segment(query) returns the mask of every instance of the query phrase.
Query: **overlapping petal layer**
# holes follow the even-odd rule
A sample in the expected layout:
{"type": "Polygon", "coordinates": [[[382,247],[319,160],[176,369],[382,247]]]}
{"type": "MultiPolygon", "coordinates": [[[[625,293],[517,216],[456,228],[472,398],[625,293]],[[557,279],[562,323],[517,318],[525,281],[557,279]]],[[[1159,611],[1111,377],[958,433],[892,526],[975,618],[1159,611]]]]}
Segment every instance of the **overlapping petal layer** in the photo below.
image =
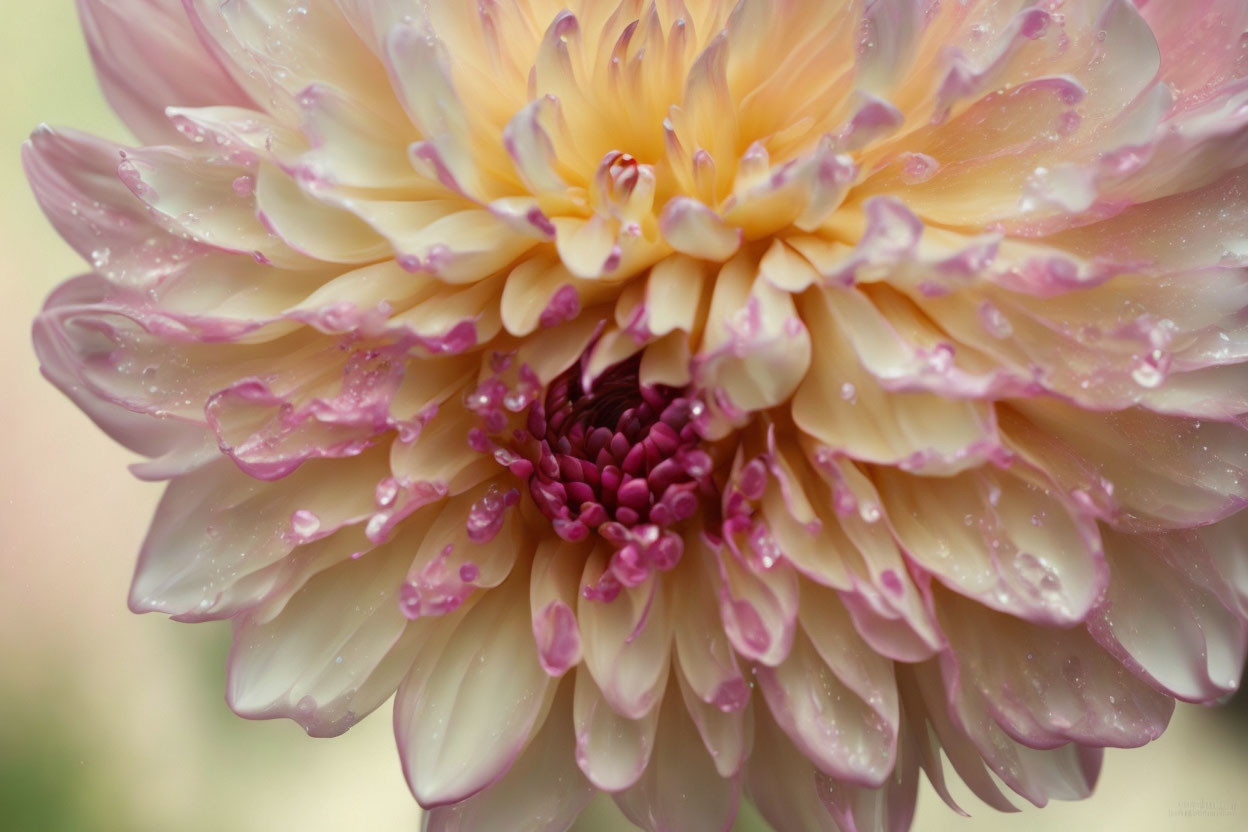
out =
{"type": "Polygon", "coordinates": [[[989,805],[1010,809],[1004,787],[1037,804],[1089,794],[1105,747],[1139,746],[1163,731],[1175,699],[1212,702],[1238,686],[1248,637],[1248,157],[1248,6],[1233,0],[1007,0],[521,0],[78,0],[104,91],[143,145],[124,147],[67,130],[39,129],[23,150],[29,178],[50,221],[90,266],[50,296],[33,336],[46,375],[111,436],[146,457],[135,473],[170,483],[140,557],[130,605],[189,621],[234,620],[228,701],[245,717],[291,716],[317,736],[341,733],[392,695],[404,771],[434,830],[565,829],[600,789],[644,830],[727,829],[745,799],[777,830],[908,828],[921,768],[949,802],[940,757],[989,805]]]}

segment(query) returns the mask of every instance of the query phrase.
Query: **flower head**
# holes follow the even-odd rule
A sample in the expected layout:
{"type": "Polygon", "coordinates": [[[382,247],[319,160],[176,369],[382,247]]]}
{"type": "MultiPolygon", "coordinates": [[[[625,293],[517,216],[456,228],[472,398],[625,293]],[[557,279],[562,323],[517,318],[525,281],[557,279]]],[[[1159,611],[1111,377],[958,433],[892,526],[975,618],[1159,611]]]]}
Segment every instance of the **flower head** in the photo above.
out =
{"type": "Polygon", "coordinates": [[[1105,747],[1141,745],[1163,731],[1175,700],[1214,701],[1236,688],[1248,639],[1248,383],[1248,6],[1240,0],[570,0],[568,10],[542,0],[79,0],[104,92],[142,143],[126,148],[74,132],[39,129],[24,150],[29,177],[49,218],[92,267],[54,292],[34,329],[44,372],[110,435],[147,457],[136,474],[170,482],[141,554],[130,606],[187,621],[234,620],[228,701],[242,716],[295,718],[313,735],[339,734],[395,694],[395,727],[408,780],[433,829],[565,829],[599,789],[644,829],[724,830],[746,799],[778,830],[907,828],[921,766],[948,802],[939,750],[980,799],[1008,809],[1001,784],[1034,804],[1089,794],[1105,747]]]}

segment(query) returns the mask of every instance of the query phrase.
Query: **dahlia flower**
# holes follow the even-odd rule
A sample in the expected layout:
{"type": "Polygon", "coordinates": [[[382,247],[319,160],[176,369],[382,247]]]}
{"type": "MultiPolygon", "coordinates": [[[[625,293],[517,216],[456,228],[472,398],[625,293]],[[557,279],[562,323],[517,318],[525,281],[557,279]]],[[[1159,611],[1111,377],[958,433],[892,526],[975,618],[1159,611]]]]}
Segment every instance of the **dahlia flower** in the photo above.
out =
{"type": "Polygon", "coordinates": [[[146,457],[134,473],[169,483],[140,556],[129,606],[186,621],[232,620],[227,701],[243,717],[291,717],[317,737],[339,734],[391,698],[403,770],[431,830],[564,830],[599,790],[644,830],[726,830],[746,800],[778,831],[907,829],[921,769],[951,805],[941,758],[991,807],[1088,796],[1105,747],[1139,746],[1163,732],[1176,700],[1214,702],[1238,686],[1248,631],[1248,185],[1248,3],[1225,0],[564,0],[240,0],[78,0],[103,91],[139,141],[130,146],[41,127],[23,150],[29,178],[48,218],[91,267],[53,292],[34,329],[44,373],[110,436],[146,457]]]}

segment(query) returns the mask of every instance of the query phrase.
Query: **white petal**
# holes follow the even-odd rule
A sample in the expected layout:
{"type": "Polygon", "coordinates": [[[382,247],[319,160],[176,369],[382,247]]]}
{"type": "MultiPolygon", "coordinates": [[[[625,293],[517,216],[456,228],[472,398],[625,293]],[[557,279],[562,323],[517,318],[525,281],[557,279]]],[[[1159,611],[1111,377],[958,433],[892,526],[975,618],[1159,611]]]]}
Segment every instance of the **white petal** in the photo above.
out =
{"type": "Polygon", "coordinates": [[[575,764],[575,741],[572,716],[572,684],[569,680],[561,685],[544,723],[515,764],[500,781],[463,802],[430,811],[427,816],[425,832],[565,832],[593,795],[593,790],[575,764]]]}
{"type": "Polygon", "coordinates": [[[249,718],[290,717],[298,722],[313,736],[332,736],[342,733],[392,695],[427,634],[419,625],[409,623],[398,610],[397,594],[407,560],[400,551],[380,551],[359,559],[349,559],[311,579],[272,620],[257,620],[245,615],[236,620],[227,684],[227,700],[234,711],[249,718]]]}
{"type": "Polygon", "coordinates": [[[576,671],[575,696],[573,712],[576,729],[576,760],[580,768],[595,787],[607,791],[618,791],[636,783],[646,768],[651,756],[660,710],[657,704],[646,714],[635,720],[622,716],[610,704],[583,664],[576,671]]]}
{"type": "Polygon", "coordinates": [[[528,628],[527,576],[520,576],[483,596],[450,633],[440,633],[423,646],[395,699],[395,730],[408,782],[419,803],[426,808],[448,805],[472,796],[501,778],[519,757],[537,727],[544,721],[555,693],[555,682],[541,670],[528,628]]]}
{"type": "Polygon", "coordinates": [[[737,777],[724,778],[717,772],[713,762],[700,741],[697,730],[673,684],[668,690],[661,708],[655,751],[646,772],[636,784],[615,796],[616,803],[632,821],[648,832],[667,832],[671,830],[694,832],[728,832],[736,815],[740,786],[737,777]]]}

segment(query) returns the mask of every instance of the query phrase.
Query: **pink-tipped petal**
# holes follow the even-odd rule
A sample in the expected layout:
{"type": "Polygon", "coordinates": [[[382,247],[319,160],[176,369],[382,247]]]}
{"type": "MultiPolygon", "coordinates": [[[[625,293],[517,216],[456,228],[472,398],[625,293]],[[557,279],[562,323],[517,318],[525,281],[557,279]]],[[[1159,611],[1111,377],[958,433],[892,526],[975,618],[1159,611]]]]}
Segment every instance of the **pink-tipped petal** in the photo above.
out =
{"type": "Polygon", "coordinates": [[[84,33],[105,95],[123,120],[142,141],[155,144],[178,142],[180,137],[164,111],[170,106],[198,106],[210,104],[252,106],[251,100],[224,69],[215,54],[201,42],[180,0],[77,0],[84,33]]]}
{"type": "MultiPolygon", "coordinates": [[[[591,598],[583,591],[577,607],[585,665],[597,683],[610,707],[628,719],[640,719],[651,713],[658,704],[668,675],[672,620],[666,589],[657,577],[652,577],[635,587],[624,587],[613,601],[604,601],[591,598]]],[[[581,586],[594,587],[602,576],[607,553],[600,546],[587,561],[581,586]]]]}

